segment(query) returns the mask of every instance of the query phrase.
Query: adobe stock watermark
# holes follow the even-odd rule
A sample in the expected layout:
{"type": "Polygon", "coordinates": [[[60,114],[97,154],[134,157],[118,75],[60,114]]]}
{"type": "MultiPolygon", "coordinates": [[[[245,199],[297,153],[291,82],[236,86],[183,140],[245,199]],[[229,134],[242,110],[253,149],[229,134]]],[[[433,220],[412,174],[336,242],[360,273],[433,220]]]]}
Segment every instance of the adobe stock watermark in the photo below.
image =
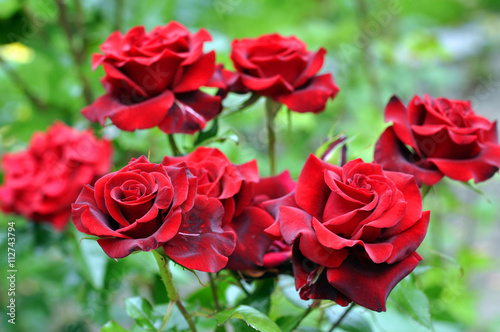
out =
{"type": "Polygon", "coordinates": [[[39,33],[53,18],[57,16],[57,8],[56,3],[59,2],[65,3],[68,0],[59,0],[53,1],[47,0],[43,0],[38,2],[36,7],[36,11],[30,12],[29,19],[27,17],[23,17],[21,21],[22,25],[20,32],[20,35],[12,31],[7,34],[7,39],[11,42],[20,42],[24,44],[29,40],[35,38],[39,33]]]}
{"type": "Polygon", "coordinates": [[[485,101],[494,96],[497,95],[500,90],[500,80],[491,73],[488,75],[478,76],[478,83],[474,90],[472,95],[468,98],[471,102],[472,107],[477,106],[480,102],[485,101]]]}
{"type": "Polygon", "coordinates": [[[403,8],[400,0],[395,0],[390,2],[385,9],[371,11],[367,19],[353,38],[352,42],[348,43],[345,42],[340,44],[340,52],[345,62],[350,63],[353,55],[357,55],[365,48],[369,45],[370,41],[378,36],[394,22],[394,17],[400,13],[403,8]]]}
{"type": "Polygon", "coordinates": [[[238,6],[241,4],[242,0],[215,0],[213,3],[215,10],[219,16],[220,17],[231,14],[236,8],[238,6]]]}
{"type": "Polygon", "coordinates": [[[8,321],[11,325],[16,323],[16,275],[17,271],[16,266],[15,243],[16,243],[15,230],[15,222],[13,221],[8,223],[7,234],[7,275],[8,285],[7,290],[8,302],[6,315],[8,316],[8,321]]]}

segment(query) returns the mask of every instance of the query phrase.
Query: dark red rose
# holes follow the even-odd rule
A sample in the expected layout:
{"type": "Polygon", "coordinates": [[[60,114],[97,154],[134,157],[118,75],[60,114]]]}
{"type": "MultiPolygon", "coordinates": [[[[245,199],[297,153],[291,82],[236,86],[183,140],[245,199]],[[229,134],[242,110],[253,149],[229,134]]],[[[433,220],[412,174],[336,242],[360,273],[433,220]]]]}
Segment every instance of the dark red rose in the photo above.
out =
{"type": "Polygon", "coordinates": [[[157,27],[147,34],[142,26],[131,29],[124,35],[117,31],[111,34],[101,48],[103,54],[94,54],[92,61],[93,68],[103,65],[106,75],[102,81],[107,93],[99,98],[91,105],[82,110],[83,115],[91,121],[104,124],[107,117],[119,128],[128,131],[150,128],[157,126],[166,133],[185,133],[192,134],[204,128],[206,122],[215,117],[221,110],[221,99],[217,96],[212,96],[200,91],[199,88],[207,84],[215,73],[215,52],[203,53],[203,43],[212,39],[210,35],[204,28],[192,35],[185,27],[174,21],[163,27],[157,27]]]}
{"type": "Polygon", "coordinates": [[[413,174],[419,184],[433,185],[441,180],[445,176],[455,180],[465,182],[472,179],[477,183],[489,179],[500,169],[500,146],[498,142],[496,123],[475,114],[469,101],[453,100],[426,96],[422,99],[416,95],[406,108],[398,98],[393,96],[385,108],[385,120],[394,124],[384,131],[376,145],[374,159],[386,169],[413,174]]]}
{"type": "Polygon", "coordinates": [[[256,183],[252,183],[245,187],[245,191],[242,195],[246,196],[250,199],[240,199],[237,203],[236,213],[230,221],[227,227],[235,232],[237,237],[237,244],[233,253],[229,258],[227,269],[242,271],[247,275],[256,276],[260,275],[269,270],[274,269],[290,261],[291,257],[291,247],[287,245],[281,240],[273,240],[263,231],[274,223],[274,218],[262,205],[265,201],[282,197],[294,190],[296,184],[291,178],[289,172],[285,171],[280,175],[261,179],[256,183]]]}
{"type": "Polygon", "coordinates": [[[166,166],[175,165],[182,162],[185,162],[189,170],[198,180],[198,193],[210,197],[221,199],[226,199],[234,197],[239,192],[244,181],[249,182],[256,182],[259,178],[257,164],[255,160],[249,162],[242,165],[233,165],[229,159],[219,150],[215,148],[204,147],[200,147],[186,156],[178,157],[164,157],[162,164],[166,166]]]}
{"type": "Polygon", "coordinates": [[[84,185],[88,183],[92,183],[99,177],[108,172],[111,166],[112,147],[109,141],[103,140],[97,140],[91,131],[80,132],[59,122],[54,124],[44,133],[38,133],[34,134],[27,149],[20,152],[3,155],[2,167],[5,171],[4,183],[0,188],[0,208],[7,213],[13,213],[25,216],[29,220],[37,222],[48,222],[57,230],[63,230],[68,223],[71,212],[71,204],[76,198],[84,185]]]}
{"type": "Polygon", "coordinates": [[[143,156],[116,172],[111,173],[97,180],[94,187],[86,185],[77,200],[73,205],[73,221],[77,229],[84,233],[101,237],[98,242],[107,255],[113,258],[124,258],[134,251],[150,251],[163,246],[166,254],[174,261],[188,268],[208,272],[217,272],[225,266],[229,256],[234,250],[235,233],[223,231],[221,225],[224,209],[217,199],[197,194],[197,180],[182,163],[174,166],[165,166],[151,163],[143,156]]]}
{"type": "Polygon", "coordinates": [[[416,267],[421,258],[415,251],[425,237],[429,220],[429,211],[422,212],[421,194],[413,176],[402,173],[383,171],[380,165],[364,162],[360,159],[354,160],[341,167],[330,165],[311,154],[300,174],[295,192],[277,200],[265,202],[266,207],[277,217],[277,222],[265,231],[277,238],[283,237],[286,243],[293,244],[292,260],[297,289],[303,299],[330,299],[345,307],[352,301],[371,310],[384,311],[386,300],[394,286],[416,267]]]}
{"type": "Polygon", "coordinates": [[[198,193],[219,199],[224,206],[223,229],[235,232],[237,237],[236,247],[228,262],[227,268],[234,270],[249,270],[266,266],[273,268],[290,259],[291,250],[288,246],[279,244],[273,245],[273,240],[264,233],[264,229],[273,224],[274,218],[260,205],[263,201],[280,197],[292,191],[295,185],[288,172],[275,177],[259,179],[258,167],[255,160],[241,165],[234,165],[218,148],[200,147],[190,154],[180,157],[165,157],[162,164],[168,166],[185,163],[188,169],[198,180],[198,193]],[[264,258],[268,253],[272,254],[267,258],[264,264],[264,258]]]}
{"type": "Polygon", "coordinates": [[[324,110],[326,102],[329,98],[333,99],[339,90],[332,78],[331,74],[317,75],[323,64],[324,56],[326,52],[323,48],[316,52],[308,51],[305,44],[295,37],[284,37],[277,34],[270,34],[254,39],[246,38],[232,41],[232,49],[231,58],[237,71],[240,73],[238,83],[228,76],[226,78],[235,90],[238,86],[246,88],[239,92],[254,92],[260,95],[270,97],[275,100],[286,105],[290,110],[300,112],[320,112],[324,110]]]}

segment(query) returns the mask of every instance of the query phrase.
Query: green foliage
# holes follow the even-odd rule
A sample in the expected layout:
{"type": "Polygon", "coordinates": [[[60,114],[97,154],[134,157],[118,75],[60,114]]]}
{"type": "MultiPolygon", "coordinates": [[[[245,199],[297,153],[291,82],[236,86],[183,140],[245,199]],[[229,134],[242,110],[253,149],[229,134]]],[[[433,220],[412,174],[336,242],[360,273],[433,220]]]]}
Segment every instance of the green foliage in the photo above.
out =
{"type": "Polygon", "coordinates": [[[217,313],[215,316],[219,324],[223,324],[232,318],[244,320],[247,324],[257,331],[266,332],[279,332],[280,330],[278,326],[268,317],[264,314],[258,310],[252,307],[244,305],[241,305],[236,308],[222,311],[217,313]]]}
{"type": "Polygon", "coordinates": [[[429,301],[424,292],[417,287],[417,285],[406,278],[399,283],[391,293],[390,299],[396,308],[430,330],[434,332],[430,311],[430,306],[429,301]]]}

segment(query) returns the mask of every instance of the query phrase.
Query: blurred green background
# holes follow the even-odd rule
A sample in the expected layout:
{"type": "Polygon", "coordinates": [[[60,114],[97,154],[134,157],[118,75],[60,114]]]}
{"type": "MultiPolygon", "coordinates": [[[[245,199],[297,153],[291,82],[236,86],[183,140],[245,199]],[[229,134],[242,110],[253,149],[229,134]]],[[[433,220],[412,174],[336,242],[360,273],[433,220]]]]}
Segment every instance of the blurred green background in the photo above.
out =
{"type": "MultiPolygon", "coordinates": [[[[57,119],[82,129],[91,125],[78,111],[104,92],[99,80],[103,75],[102,67],[91,72],[90,59],[110,33],[116,30],[126,31],[135,25],[144,25],[147,30],[175,19],[194,31],[204,27],[214,36],[207,49],[216,49],[218,61],[230,68],[230,40],[275,32],[299,37],[313,50],[323,47],[328,51],[322,72],[332,72],[341,91],[320,115],[280,112],[277,122],[278,170],[289,169],[296,179],[306,158],[330,137],[342,133],[352,139],[347,156],[372,161],[374,144],[386,125],[383,120],[384,105],[394,93],[407,103],[414,94],[470,100],[476,112],[493,120],[500,118],[500,3],[496,0],[424,0],[418,1],[318,0],[310,1],[288,0],[184,0],[102,1],[0,0],[0,155],[25,148],[34,131],[41,131],[57,119]]],[[[109,318],[126,323],[123,298],[141,294],[156,303],[162,303],[160,282],[153,262],[144,252],[116,262],[109,259],[89,241],[78,242],[79,235],[71,224],[64,233],[58,234],[43,225],[33,225],[20,217],[0,215],[1,308],[6,302],[7,221],[16,221],[17,281],[17,323],[15,327],[8,323],[2,308],[1,331],[97,331],[109,318]]],[[[499,175],[480,186],[481,195],[462,185],[444,180],[425,199],[426,208],[432,211],[428,237],[420,251],[425,260],[415,275],[417,283],[428,297],[436,331],[495,331],[500,321],[500,278],[499,175]]],[[[231,139],[212,145],[225,151],[234,163],[240,163],[257,158],[263,175],[268,175],[263,103],[258,103],[243,113],[222,118],[220,132],[231,139]]],[[[101,135],[112,138],[115,148],[115,169],[121,168],[132,158],[151,151],[151,161],[158,162],[170,151],[163,133],[156,129],[125,133],[109,125],[103,130],[95,125],[101,135]]],[[[375,331],[430,331],[427,327],[390,306],[387,314],[369,315],[375,331]]],[[[225,101],[227,106],[236,105],[242,98],[232,97],[225,101]]],[[[183,135],[181,142],[188,146],[193,138],[183,135]]],[[[186,276],[186,294],[193,280],[186,276]]]]}

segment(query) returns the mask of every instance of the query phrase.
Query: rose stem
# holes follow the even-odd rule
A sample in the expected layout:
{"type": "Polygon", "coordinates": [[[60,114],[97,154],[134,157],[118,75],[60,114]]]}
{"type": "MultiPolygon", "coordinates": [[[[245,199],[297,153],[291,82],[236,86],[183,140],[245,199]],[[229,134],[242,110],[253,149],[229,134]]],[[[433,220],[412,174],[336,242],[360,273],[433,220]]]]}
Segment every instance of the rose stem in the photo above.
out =
{"type": "Polygon", "coordinates": [[[169,134],[167,135],[170,146],[172,150],[173,155],[176,156],[181,156],[182,154],[179,149],[174,138],[173,134],[169,134]]]}
{"type": "Polygon", "coordinates": [[[217,289],[215,281],[212,273],[208,273],[209,278],[211,287],[212,294],[216,311],[220,311],[220,305],[218,299],[217,293],[217,289]]]}
{"type": "Polygon", "coordinates": [[[270,170],[270,174],[271,176],[275,175],[276,171],[275,154],[275,139],[276,141],[274,119],[282,104],[271,99],[272,98],[266,98],[266,120],[268,136],[268,150],[270,170]]]}
{"type": "Polygon", "coordinates": [[[172,275],[169,268],[168,263],[168,257],[159,250],[163,250],[161,248],[157,250],[153,250],[153,253],[158,265],[162,279],[166,289],[171,302],[174,302],[186,320],[189,326],[191,331],[195,332],[197,331],[192,317],[183,305],[181,301],[178,293],[174,285],[172,275]]]}
{"type": "Polygon", "coordinates": [[[297,322],[294,325],[290,330],[290,331],[294,331],[300,324],[309,314],[315,308],[311,307],[308,307],[304,312],[297,322]]]}
{"type": "Polygon", "coordinates": [[[355,305],[353,302],[344,312],[339,318],[332,326],[329,331],[330,332],[332,332],[335,328],[339,326],[342,321],[347,315],[350,311],[355,305]]]}
{"type": "Polygon", "coordinates": [[[241,276],[236,273],[234,273],[235,280],[238,285],[243,291],[246,295],[246,296],[250,296],[251,295],[246,288],[245,288],[240,279],[241,276]]]}

